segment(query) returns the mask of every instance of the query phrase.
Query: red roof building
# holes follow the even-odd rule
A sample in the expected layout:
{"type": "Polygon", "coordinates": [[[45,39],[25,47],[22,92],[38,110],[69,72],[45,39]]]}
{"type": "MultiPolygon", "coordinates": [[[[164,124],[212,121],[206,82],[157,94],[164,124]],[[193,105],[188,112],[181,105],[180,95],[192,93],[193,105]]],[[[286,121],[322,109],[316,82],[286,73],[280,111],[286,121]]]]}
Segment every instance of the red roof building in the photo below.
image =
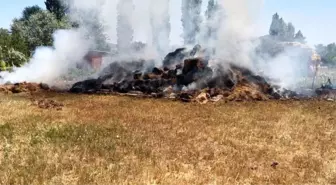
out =
{"type": "Polygon", "coordinates": [[[91,67],[97,70],[98,68],[99,70],[101,66],[103,61],[103,57],[107,55],[109,53],[102,51],[89,51],[85,57],[85,60],[89,63],[91,67]]]}

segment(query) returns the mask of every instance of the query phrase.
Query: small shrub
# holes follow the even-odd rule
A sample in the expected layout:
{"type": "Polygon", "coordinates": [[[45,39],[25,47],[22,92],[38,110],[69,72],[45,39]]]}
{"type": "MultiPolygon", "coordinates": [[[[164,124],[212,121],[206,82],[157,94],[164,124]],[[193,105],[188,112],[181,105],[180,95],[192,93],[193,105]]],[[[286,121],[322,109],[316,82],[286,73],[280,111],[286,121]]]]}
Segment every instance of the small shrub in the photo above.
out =
{"type": "Polygon", "coordinates": [[[9,48],[6,46],[0,46],[0,70],[2,71],[7,70],[14,66],[17,67],[19,67],[22,66],[25,62],[26,64],[27,60],[26,56],[22,53],[13,49],[14,48],[9,48]]]}

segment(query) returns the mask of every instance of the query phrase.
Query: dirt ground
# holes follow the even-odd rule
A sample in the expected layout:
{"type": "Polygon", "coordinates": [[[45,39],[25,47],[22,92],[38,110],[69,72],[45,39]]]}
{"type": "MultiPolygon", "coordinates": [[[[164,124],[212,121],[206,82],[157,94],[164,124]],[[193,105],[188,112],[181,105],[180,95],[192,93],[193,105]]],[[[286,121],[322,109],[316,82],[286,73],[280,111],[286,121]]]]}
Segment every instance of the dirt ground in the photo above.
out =
{"type": "Polygon", "coordinates": [[[0,94],[0,184],[336,184],[336,103],[316,100],[294,101],[230,102],[209,103],[204,105],[159,99],[143,99],[127,97],[94,95],[75,95],[38,92],[32,95],[26,94],[0,94]]]}

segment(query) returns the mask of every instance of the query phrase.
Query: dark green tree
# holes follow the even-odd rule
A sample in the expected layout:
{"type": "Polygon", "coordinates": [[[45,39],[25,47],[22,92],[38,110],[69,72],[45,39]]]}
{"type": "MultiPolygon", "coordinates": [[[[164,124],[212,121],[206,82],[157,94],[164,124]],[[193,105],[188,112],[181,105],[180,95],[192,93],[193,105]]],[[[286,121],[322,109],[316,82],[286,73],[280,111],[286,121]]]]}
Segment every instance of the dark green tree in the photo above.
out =
{"type": "Polygon", "coordinates": [[[27,61],[27,58],[25,54],[15,49],[19,47],[19,43],[13,42],[16,40],[13,40],[12,35],[9,31],[10,30],[0,28],[0,71],[4,71],[9,69],[14,66],[20,66],[27,61]]]}
{"type": "Polygon", "coordinates": [[[4,46],[15,49],[15,50],[20,52],[27,56],[29,56],[29,51],[28,46],[24,38],[20,37],[20,35],[12,33],[8,30],[6,29],[0,28],[0,46],[4,46]]]}
{"type": "Polygon", "coordinates": [[[26,62],[27,62],[27,57],[22,53],[14,49],[7,46],[0,46],[0,60],[2,64],[2,69],[0,70],[6,70],[14,66],[19,67],[26,62]]]}
{"type": "Polygon", "coordinates": [[[30,55],[30,53],[27,40],[19,34],[17,33],[11,33],[11,47],[17,51],[21,52],[22,53],[26,56],[29,57],[30,55]]]}
{"type": "Polygon", "coordinates": [[[9,32],[9,30],[1,28],[0,29],[0,46],[8,45],[11,41],[11,36],[9,32]]]}
{"type": "Polygon", "coordinates": [[[24,8],[24,9],[22,13],[22,18],[19,20],[28,20],[30,16],[37,13],[42,11],[42,8],[37,5],[33,5],[35,6],[32,6],[24,8]]]}
{"type": "Polygon", "coordinates": [[[24,20],[24,21],[16,19],[13,22],[11,26],[11,31],[13,35],[17,40],[22,39],[23,42],[26,42],[29,49],[29,54],[33,52],[38,46],[51,46],[53,41],[52,35],[56,30],[69,28],[70,26],[68,22],[58,21],[55,16],[55,15],[45,10],[34,14],[30,16],[28,20],[24,20]]]}
{"type": "Polygon", "coordinates": [[[48,11],[52,13],[56,16],[57,20],[62,20],[66,14],[67,10],[67,8],[64,3],[60,0],[46,0],[45,2],[46,8],[48,11]]]}

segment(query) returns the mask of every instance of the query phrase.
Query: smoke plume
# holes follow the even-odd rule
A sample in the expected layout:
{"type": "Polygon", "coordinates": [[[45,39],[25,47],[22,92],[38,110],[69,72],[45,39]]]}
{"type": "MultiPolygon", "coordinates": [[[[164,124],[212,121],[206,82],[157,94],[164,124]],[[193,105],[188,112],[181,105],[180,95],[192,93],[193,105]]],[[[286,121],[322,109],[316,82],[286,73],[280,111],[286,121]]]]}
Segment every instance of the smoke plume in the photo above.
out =
{"type": "Polygon", "coordinates": [[[25,81],[32,82],[41,82],[52,83],[54,79],[58,78],[62,74],[66,73],[69,68],[74,67],[74,65],[82,59],[89,49],[89,44],[87,40],[82,35],[79,30],[60,30],[54,33],[54,43],[53,47],[41,47],[37,48],[31,60],[23,66],[18,68],[15,68],[13,72],[1,72],[2,79],[2,83],[11,82],[21,82],[25,81]]]}
{"type": "Polygon", "coordinates": [[[235,0],[233,1],[219,0],[218,3],[223,12],[221,21],[219,29],[217,33],[217,41],[216,43],[217,57],[232,62],[248,67],[252,68],[253,65],[251,60],[251,56],[253,53],[256,46],[252,41],[257,35],[256,30],[256,24],[253,18],[257,17],[259,12],[251,11],[254,9],[260,9],[263,4],[263,0],[257,0],[253,2],[255,4],[251,4],[251,1],[247,0],[235,0]]]}
{"type": "Polygon", "coordinates": [[[169,50],[170,41],[169,39],[171,27],[170,25],[169,8],[169,0],[151,0],[150,10],[151,14],[151,25],[153,37],[153,43],[154,47],[156,47],[157,51],[162,55],[166,54],[169,50]]]}
{"type": "Polygon", "coordinates": [[[274,58],[263,59],[255,53],[256,49],[259,44],[257,18],[265,0],[211,0],[203,1],[203,4],[212,4],[213,8],[208,9],[207,15],[201,14],[202,6],[202,0],[184,0],[176,6],[176,0],[145,0],[141,1],[133,0],[65,0],[69,8],[69,16],[73,22],[79,23],[79,27],[75,29],[57,31],[54,35],[54,42],[53,47],[41,47],[37,48],[31,60],[25,65],[10,72],[4,72],[0,73],[3,79],[0,83],[29,81],[34,82],[52,82],[62,75],[67,73],[69,68],[73,67],[78,63],[83,62],[83,58],[89,50],[102,50],[118,54],[105,58],[105,64],[121,59],[156,59],[156,64],[160,66],[163,56],[172,49],[170,37],[172,33],[172,25],[178,25],[172,22],[171,8],[181,10],[182,17],[178,20],[182,26],[184,44],[190,45],[197,43],[216,50],[214,57],[219,58],[222,63],[230,62],[257,71],[266,71],[266,75],[283,80],[284,84],[291,84],[301,70],[294,61],[302,60],[302,58],[292,56],[300,54],[291,50],[287,50],[274,58]],[[134,42],[141,42],[145,44],[143,49],[139,51],[134,49],[134,42]]]}
{"type": "Polygon", "coordinates": [[[131,47],[131,46],[133,39],[133,35],[132,18],[134,7],[132,0],[121,0],[123,1],[119,1],[117,8],[118,12],[117,32],[117,39],[118,51],[123,52],[130,52],[128,51],[131,47]]]}

